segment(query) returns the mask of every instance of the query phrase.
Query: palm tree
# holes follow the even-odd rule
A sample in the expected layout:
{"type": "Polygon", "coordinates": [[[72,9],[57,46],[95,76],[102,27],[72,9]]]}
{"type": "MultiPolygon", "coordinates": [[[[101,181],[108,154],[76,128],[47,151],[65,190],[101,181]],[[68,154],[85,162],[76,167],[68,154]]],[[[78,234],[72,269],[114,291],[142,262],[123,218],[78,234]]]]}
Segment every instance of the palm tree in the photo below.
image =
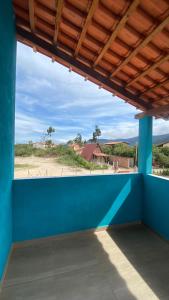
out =
{"type": "Polygon", "coordinates": [[[101,132],[100,128],[96,125],[95,127],[95,131],[96,139],[98,136],[98,140],[100,135],[101,137],[101,132]]]}
{"type": "Polygon", "coordinates": [[[55,129],[53,127],[49,126],[49,128],[47,129],[47,133],[51,138],[51,134],[55,132],[55,129]]]}

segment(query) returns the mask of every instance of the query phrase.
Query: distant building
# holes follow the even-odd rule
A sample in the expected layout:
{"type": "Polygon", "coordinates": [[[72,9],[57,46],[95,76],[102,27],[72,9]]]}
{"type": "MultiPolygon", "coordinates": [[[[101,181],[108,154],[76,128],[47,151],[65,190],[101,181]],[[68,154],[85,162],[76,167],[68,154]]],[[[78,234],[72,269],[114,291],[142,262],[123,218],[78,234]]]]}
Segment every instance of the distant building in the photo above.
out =
{"type": "Polygon", "coordinates": [[[33,147],[36,148],[44,149],[46,146],[45,142],[35,142],[34,144],[33,142],[33,147]]]}
{"type": "Polygon", "coordinates": [[[169,147],[169,141],[168,141],[161,143],[157,144],[158,147],[169,147]]]}
{"type": "MultiPolygon", "coordinates": [[[[50,147],[45,143],[47,142],[36,142],[32,144],[34,148],[38,148],[43,149],[50,147]]],[[[52,147],[56,147],[57,145],[58,144],[53,144],[53,143],[49,146],[52,147]]]]}
{"type": "Polygon", "coordinates": [[[77,154],[81,154],[82,150],[83,150],[83,146],[78,145],[80,144],[74,143],[73,144],[69,144],[69,147],[73,149],[77,154]]]}
{"type": "Polygon", "coordinates": [[[107,155],[103,153],[102,152],[100,147],[99,144],[85,144],[82,150],[81,155],[82,157],[88,161],[95,161],[103,163],[107,161],[108,159],[108,155],[107,155]]]}
{"type": "Polygon", "coordinates": [[[134,166],[134,158],[130,157],[124,157],[120,156],[110,155],[109,158],[110,163],[122,168],[133,168],[134,166]]]}

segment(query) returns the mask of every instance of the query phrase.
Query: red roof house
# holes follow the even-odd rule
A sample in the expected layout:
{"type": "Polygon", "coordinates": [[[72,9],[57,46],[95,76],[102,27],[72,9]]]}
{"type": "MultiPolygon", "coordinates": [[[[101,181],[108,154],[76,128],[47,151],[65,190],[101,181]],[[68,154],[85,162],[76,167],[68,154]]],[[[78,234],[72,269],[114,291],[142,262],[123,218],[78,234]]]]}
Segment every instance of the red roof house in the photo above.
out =
{"type": "Polygon", "coordinates": [[[99,157],[106,156],[107,158],[107,155],[103,154],[99,145],[100,144],[86,144],[83,149],[81,155],[83,158],[89,161],[91,161],[96,158],[99,157]]]}

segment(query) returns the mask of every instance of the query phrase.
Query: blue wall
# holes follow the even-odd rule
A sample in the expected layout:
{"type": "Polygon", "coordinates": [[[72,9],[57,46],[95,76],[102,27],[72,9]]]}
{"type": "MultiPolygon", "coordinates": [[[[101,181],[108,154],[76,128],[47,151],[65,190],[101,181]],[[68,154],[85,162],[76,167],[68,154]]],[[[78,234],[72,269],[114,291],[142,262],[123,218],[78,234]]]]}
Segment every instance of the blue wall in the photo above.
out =
{"type": "Polygon", "coordinates": [[[169,239],[169,179],[166,179],[151,175],[145,175],[144,178],[144,189],[143,206],[144,210],[143,219],[144,223],[146,224],[155,231],[166,239],[169,239]]]}
{"type": "Polygon", "coordinates": [[[78,177],[46,178],[42,179],[30,179],[14,180],[13,189],[14,200],[13,203],[13,235],[14,241],[19,241],[49,236],[71,232],[88,229],[111,224],[117,224],[141,220],[142,216],[142,196],[141,175],[137,174],[125,175],[84,176],[78,177]]]}
{"type": "Polygon", "coordinates": [[[12,236],[12,225],[11,194],[13,174],[13,153],[14,131],[14,108],[15,86],[16,51],[16,44],[14,20],[12,8],[12,0],[6,0],[4,1],[0,1],[0,280],[1,280],[4,269],[11,246],[12,236]]]}

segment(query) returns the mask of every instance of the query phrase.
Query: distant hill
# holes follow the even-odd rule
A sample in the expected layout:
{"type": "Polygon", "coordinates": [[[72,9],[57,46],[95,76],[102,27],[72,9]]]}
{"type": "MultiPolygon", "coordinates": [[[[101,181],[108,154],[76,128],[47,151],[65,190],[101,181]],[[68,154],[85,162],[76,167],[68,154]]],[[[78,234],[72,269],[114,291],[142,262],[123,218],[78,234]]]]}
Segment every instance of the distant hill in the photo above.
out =
{"type": "MultiPolygon", "coordinates": [[[[138,143],[138,137],[131,137],[133,138],[123,139],[99,139],[99,143],[103,144],[108,142],[117,141],[121,141],[129,143],[131,145],[136,145],[134,144],[138,143]]],[[[165,134],[163,135],[159,135],[153,136],[153,144],[157,144],[155,145],[162,143],[169,142],[169,134],[165,134]]]]}

